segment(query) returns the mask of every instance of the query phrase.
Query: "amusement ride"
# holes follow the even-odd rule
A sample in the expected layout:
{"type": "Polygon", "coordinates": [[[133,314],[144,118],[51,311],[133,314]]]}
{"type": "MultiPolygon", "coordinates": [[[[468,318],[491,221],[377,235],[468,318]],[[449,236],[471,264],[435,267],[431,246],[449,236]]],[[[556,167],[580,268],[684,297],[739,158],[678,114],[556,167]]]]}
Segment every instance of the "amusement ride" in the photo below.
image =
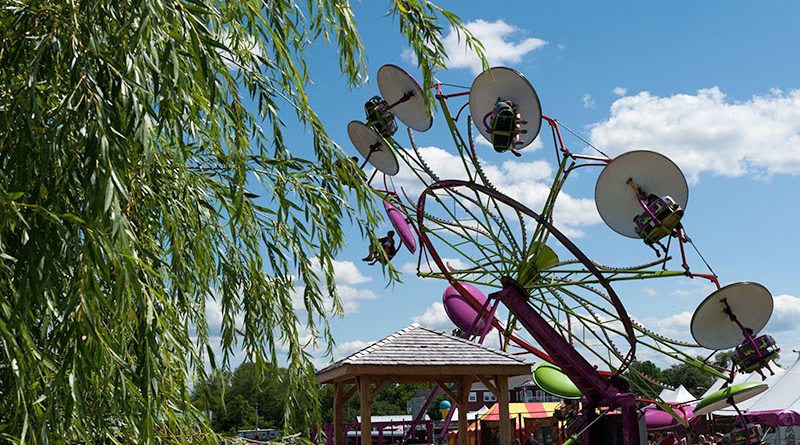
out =
{"type": "MultiPolygon", "coordinates": [[[[478,75],[469,88],[438,83],[430,87],[449,131],[464,174],[458,178],[443,177],[429,165],[415,141],[415,133],[430,130],[434,120],[423,89],[410,74],[396,65],[383,65],[376,76],[380,94],[366,101],[364,121],[352,120],[347,127],[349,138],[361,157],[351,159],[352,180],[366,181],[382,200],[393,230],[371,247],[367,261],[386,263],[403,247],[413,254],[418,251],[417,275],[445,281],[444,308],[462,336],[482,343],[492,330],[501,333],[503,349],[518,348],[540,359],[532,378],[541,389],[568,401],[561,413],[566,425],[562,443],[603,444],[597,420],[613,412],[619,415],[624,444],[637,445],[643,442],[640,426],[643,418],[650,430],[690,425],[694,418],[736,404],[768,389],[762,382],[728,385],[693,406],[666,403],[658,398],[660,383],[632,366],[638,351],[649,350],[731,382],[736,373],[766,372],[779,350],[772,336],[760,333],[772,315],[773,299],[768,290],[757,283],[737,282],[722,286],[710,267],[707,273],[694,272],[687,258],[687,247],[694,246],[681,221],[688,204],[688,186],[682,171],[667,157],[654,151],[636,150],[613,157],[574,152],[565,144],[564,125],[544,114],[537,93],[523,74],[506,67],[493,67],[478,75]],[[624,267],[609,266],[590,259],[554,222],[553,213],[558,197],[571,173],[583,168],[600,170],[593,196],[602,221],[621,236],[640,239],[657,257],[646,264],[624,267]],[[671,277],[706,279],[717,289],[698,305],[691,322],[692,342],[673,340],[632,320],[613,286],[620,281],[661,279],[671,277]],[[551,139],[556,166],[546,200],[541,208],[531,209],[495,187],[484,168],[476,146],[474,129],[498,152],[520,157],[535,138],[551,139]],[[405,169],[422,184],[423,190],[417,197],[394,187],[392,177],[405,169]],[[714,351],[735,348],[730,370],[712,364],[702,349],[714,351]],[[399,121],[407,127],[408,149],[397,138],[399,121]],[[497,318],[500,303],[509,311],[504,321],[497,318]],[[517,334],[523,328],[535,342],[530,342],[517,334]]],[[[764,431],[739,412],[739,419],[724,443],[761,444],[764,431]]],[[[421,412],[434,400],[434,389],[421,412]]]]}

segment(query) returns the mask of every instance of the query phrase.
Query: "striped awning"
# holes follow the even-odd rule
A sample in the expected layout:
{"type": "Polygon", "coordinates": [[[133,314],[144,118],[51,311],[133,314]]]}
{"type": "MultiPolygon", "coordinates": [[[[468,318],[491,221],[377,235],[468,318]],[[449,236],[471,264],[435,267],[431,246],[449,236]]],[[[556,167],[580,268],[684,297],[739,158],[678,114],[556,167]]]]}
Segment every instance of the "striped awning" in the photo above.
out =
{"type": "MultiPolygon", "coordinates": [[[[509,418],[548,418],[553,416],[553,411],[561,404],[557,402],[518,402],[514,403],[509,403],[509,418]]],[[[499,420],[499,404],[496,403],[490,407],[488,411],[481,416],[479,420],[494,421],[499,420]]]]}

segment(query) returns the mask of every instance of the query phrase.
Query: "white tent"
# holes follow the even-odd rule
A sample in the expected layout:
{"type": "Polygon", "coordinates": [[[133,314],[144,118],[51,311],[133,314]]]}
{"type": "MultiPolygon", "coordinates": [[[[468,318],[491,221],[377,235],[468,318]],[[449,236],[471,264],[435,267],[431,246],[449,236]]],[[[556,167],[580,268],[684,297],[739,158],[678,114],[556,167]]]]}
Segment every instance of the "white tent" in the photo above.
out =
{"type": "Polygon", "coordinates": [[[695,398],[682,384],[674,390],[664,389],[659,395],[660,399],[668,403],[679,404],[693,401],[695,398]]]}
{"type": "Polygon", "coordinates": [[[770,384],[770,388],[748,408],[748,411],[758,411],[775,410],[780,409],[794,411],[800,413],[800,356],[794,364],[778,379],[770,384]]]}
{"type": "MultiPolygon", "coordinates": [[[[742,402],[737,405],[744,413],[754,413],[780,410],[781,412],[790,411],[800,413],[800,356],[788,369],[779,368],[775,363],[771,366],[776,375],[768,376],[764,382],[769,386],[768,390],[752,398],[742,402]]],[[[800,426],[780,426],[769,430],[764,442],[770,445],[796,445],[795,437],[800,437],[800,426]]],[[[761,376],[757,373],[736,375],[732,384],[747,382],[761,382],[761,376]]],[[[736,411],[732,408],[727,408],[711,413],[718,416],[731,416],[736,415],[736,411]]],[[[719,378],[703,396],[703,398],[718,390],[725,381],[719,378]]]]}
{"type": "MultiPolygon", "coordinates": [[[[736,404],[741,411],[746,412],[773,410],[793,410],[800,413],[800,358],[787,370],[780,367],[774,362],[771,366],[775,374],[770,376],[768,370],[763,371],[767,377],[763,382],[769,386],[768,390],[752,398],[736,404]]],[[[761,376],[757,373],[737,374],[731,384],[737,384],[747,382],[762,382],[761,376]]],[[[701,400],[721,388],[724,383],[723,379],[719,379],[702,395],[701,400]]],[[[713,412],[714,415],[729,416],[736,415],[736,410],[730,407],[713,412]]]]}
{"type": "MultiPolygon", "coordinates": [[[[473,421],[477,419],[490,409],[485,405],[476,411],[469,411],[467,415],[468,421],[473,421]]],[[[453,411],[453,415],[452,417],[453,421],[457,421],[458,417],[458,407],[452,409],[453,411]]]]}

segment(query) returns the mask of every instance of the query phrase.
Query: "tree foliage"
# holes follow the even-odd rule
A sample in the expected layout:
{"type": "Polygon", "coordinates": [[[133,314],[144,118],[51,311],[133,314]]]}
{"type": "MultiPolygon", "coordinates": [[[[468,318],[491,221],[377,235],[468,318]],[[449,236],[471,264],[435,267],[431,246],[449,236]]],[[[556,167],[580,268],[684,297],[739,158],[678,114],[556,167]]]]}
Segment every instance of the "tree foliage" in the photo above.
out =
{"type": "MultiPolygon", "coordinates": [[[[366,184],[357,183],[350,193],[344,186],[343,152],[327,134],[305,91],[310,75],[304,56],[307,46],[324,40],[338,53],[342,76],[353,86],[365,75],[364,50],[349,1],[159,0],[19,0],[4,2],[0,16],[0,309],[0,436],[18,443],[78,442],[175,443],[208,431],[206,418],[191,404],[188,380],[208,362],[225,369],[230,352],[242,348],[259,370],[277,364],[279,347],[286,351],[287,424],[307,426],[318,417],[316,388],[306,338],[330,340],[326,317],[341,310],[336,294],[332,260],[344,245],[342,221],[352,220],[369,234],[377,219],[366,184]],[[217,364],[206,314],[206,300],[217,299],[222,309],[222,362],[217,364]],[[283,139],[283,127],[289,118],[307,126],[312,154],[303,157],[283,139]],[[305,284],[298,312],[291,294],[298,280],[305,284]]],[[[389,7],[418,59],[426,85],[444,61],[440,22],[451,23],[474,45],[454,15],[425,0],[394,0],[389,7]]]]}
{"type": "MultiPolygon", "coordinates": [[[[703,394],[714,383],[714,378],[709,374],[702,371],[695,366],[685,363],[675,364],[665,369],[661,369],[655,364],[648,360],[643,361],[636,361],[630,366],[640,374],[643,374],[652,380],[641,383],[651,385],[652,391],[656,393],[660,392],[659,384],[675,387],[683,385],[689,392],[696,396],[703,394]]],[[[723,362],[727,360],[723,353],[718,353],[716,357],[723,362]]],[[[633,378],[635,374],[628,374],[627,378],[633,378]]],[[[702,356],[697,358],[702,361],[702,356]]]]}
{"type": "Polygon", "coordinates": [[[192,392],[192,398],[194,405],[208,416],[211,427],[214,431],[222,433],[234,433],[240,429],[250,429],[256,427],[256,416],[258,416],[258,427],[283,429],[288,394],[282,383],[285,379],[286,368],[273,368],[263,373],[252,363],[243,363],[234,372],[218,371],[197,382],[192,392]]]}
{"type": "MultiPolygon", "coordinates": [[[[198,381],[192,391],[193,404],[210,418],[212,430],[222,433],[234,433],[238,430],[254,428],[257,413],[259,428],[284,428],[284,412],[286,408],[287,396],[281,377],[288,370],[281,368],[270,369],[263,379],[253,363],[243,363],[233,373],[219,370],[198,381]]],[[[408,403],[420,389],[431,390],[431,385],[413,384],[391,384],[382,388],[373,401],[372,405],[372,415],[417,414],[408,412],[408,403]]],[[[324,385],[320,390],[320,403],[322,423],[333,423],[333,385],[324,385]]],[[[345,421],[354,422],[361,411],[358,397],[352,397],[345,405],[345,421]]],[[[435,410],[435,415],[439,417],[438,403],[441,397],[427,409],[430,415],[435,410]]]]}
{"type": "Polygon", "coordinates": [[[663,382],[671,386],[676,387],[682,385],[693,395],[698,396],[702,394],[713,384],[714,380],[711,374],[704,372],[695,366],[684,363],[673,365],[663,371],[662,376],[663,382]]]}

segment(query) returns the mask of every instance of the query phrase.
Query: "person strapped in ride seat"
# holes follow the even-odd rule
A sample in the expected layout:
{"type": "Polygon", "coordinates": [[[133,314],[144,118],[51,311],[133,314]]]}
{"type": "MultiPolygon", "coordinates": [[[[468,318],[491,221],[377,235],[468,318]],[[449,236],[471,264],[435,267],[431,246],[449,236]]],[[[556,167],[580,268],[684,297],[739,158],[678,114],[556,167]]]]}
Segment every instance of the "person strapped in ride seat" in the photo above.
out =
{"type": "Polygon", "coordinates": [[[394,237],[395,232],[390,230],[386,236],[379,238],[377,243],[373,243],[370,247],[368,256],[361,259],[372,265],[379,261],[384,265],[384,260],[379,249],[383,249],[387,260],[391,260],[396,255],[399,246],[395,244],[394,237]]]}

